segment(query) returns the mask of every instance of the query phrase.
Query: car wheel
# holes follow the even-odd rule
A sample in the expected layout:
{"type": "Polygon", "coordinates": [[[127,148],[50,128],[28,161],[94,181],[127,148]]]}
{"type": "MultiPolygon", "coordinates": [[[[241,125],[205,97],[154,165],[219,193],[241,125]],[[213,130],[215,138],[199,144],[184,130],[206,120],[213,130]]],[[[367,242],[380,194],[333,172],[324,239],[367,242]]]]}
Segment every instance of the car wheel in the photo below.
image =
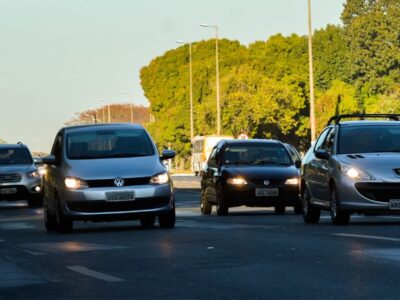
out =
{"type": "Polygon", "coordinates": [[[278,204],[274,206],[275,212],[275,213],[279,215],[283,215],[285,213],[286,207],[285,205],[280,203],[281,204],[278,204]]]}
{"type": "Polygon", "coordinates": [[[44,221],[45,227],[47,231],[53,231],[57,229],[57,222],[56,217],[52,215],[47,207],[44,207],[44,221]]]}
{"type": "Polygon", "coordinates": [[[331,219],[333,224],[338,225],[346,225],[349,223],[350,219],[350,213],[341,209],[340,208],[340,204],[338,200],[337,192],[335,188],[334,187],[331,191],[330,208],[331,219]]]}
{"type": "Polygon", "coordinates": [[[29,208],[35,208],[42,207],[43,205],[43,201],[42,196],[40,196],[34,195],[36,196],[31,196],[31,198],[27,200],[29,208]]]}
{"type": "Polygon", "coordinates": [[[210,214],[212,211],[212,206],[208,201],[208,199],[204,196],[205,192],[202,190],[200,198],[200,209],[203,215],[204,214],[210,214]]]}
{"type": "Polygon", "coordinates": [[[155,222],[155,216],[144,216],[140,218],[140,222],[142,226],[142,227],[147,228],[152,228],[154,226],[155,222]]]}
{"type": "Polygon", "coordinates": [[[172,228],[175,226],[176,216],[175,212],[175,208],[174,208],[167,213],[166,213],[159,215],[158,218],[159,224],[161,228],[172,228]]]}
{"type": "Polygon", "coordinates": [[[73,221],[67,218],[63,213],[61,207],[60,202],[57,198],[56,201],[56,221],[57,231],[61,233],[65,233],[72,232],[73,228],[73,221]]]}
{"type": "Polygon", "coordinates": [[[306,188],[303,195],[302,199],[303,203],[303,218],[306,223],[318,223],[320,218],[320,209],[316,207],[313,206],[310,201],[310,193],[308,189],[306,188]]]}
{"type": "Polygon", "coordinates": [[[219,216],[225,216],[227,215],[229,211],[229,207],[226,202],[223,196],[221,195],[219,195],[217,201],[216,209],[218,217],[219,216]]]}

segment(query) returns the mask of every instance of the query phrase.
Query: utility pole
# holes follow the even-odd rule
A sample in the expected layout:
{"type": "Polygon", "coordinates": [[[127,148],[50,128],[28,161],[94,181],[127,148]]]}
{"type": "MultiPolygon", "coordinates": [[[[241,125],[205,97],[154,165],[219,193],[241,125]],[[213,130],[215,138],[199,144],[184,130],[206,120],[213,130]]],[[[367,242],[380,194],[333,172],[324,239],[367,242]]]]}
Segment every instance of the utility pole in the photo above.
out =
{"type": "Polygon", "coordinates": [[[313,60],[312,39],[312,31],[311,10],[311,0],[308,0],[308,29],[309,37],[308,41],[309,59],[309,74],[310,96],[310,116],[311,138],[311,142],[314,142],[316,139],[315,117],[314,100],[314,87],[313,66],[313,60]]]}

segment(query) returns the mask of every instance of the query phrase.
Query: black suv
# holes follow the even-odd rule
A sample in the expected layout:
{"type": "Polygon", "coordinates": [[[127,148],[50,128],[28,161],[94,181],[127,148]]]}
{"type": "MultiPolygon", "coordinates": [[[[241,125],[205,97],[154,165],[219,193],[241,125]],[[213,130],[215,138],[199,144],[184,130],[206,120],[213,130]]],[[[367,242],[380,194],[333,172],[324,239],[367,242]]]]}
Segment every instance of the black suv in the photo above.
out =
{"type": "Polygon", "coordinates": [[[295,213],[301,213],[302,208],[299,198],[299,173],[300,161],[294,161],[283,143],[273,140],[224,140],[220,142],[213,148],[202,176],[201,185],[201,210],[203,214],[210,214],[212,210],[212,205],[216,205],[217,215],[227,215],[229,207],[240,206],[268,207],[273,206],[277,214],[283,214],[287,206],[294,206],[295,213]]]}
{"type": "Polygon", "coordinates": [[[30,207],[37,207],[42,206],[41,181],[41,175],[35,163],[27,146],[23,144],[2,144],[0,147],[0,200],[12,201],[15,200],[27,200],[30,207]]]}

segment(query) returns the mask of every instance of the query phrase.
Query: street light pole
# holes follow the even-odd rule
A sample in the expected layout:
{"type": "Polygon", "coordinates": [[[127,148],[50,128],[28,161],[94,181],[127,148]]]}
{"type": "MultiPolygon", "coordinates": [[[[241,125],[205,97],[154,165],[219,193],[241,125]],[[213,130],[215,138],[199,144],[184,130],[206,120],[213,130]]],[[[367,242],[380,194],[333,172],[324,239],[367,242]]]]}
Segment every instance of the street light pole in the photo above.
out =
{"type": "MultiPolygon", "coordinates": [[[[188,43],[189,47],[189,88],[190,108],[190,138],[191,142],[193,142],[194,134],[194,129],[193,110],[193,95],[192,76],[192,43],[188,43]]],[[[176,42],[181,44],[185,42],[178,40],[176,42]]]]}
{"type": "Polygon", "coordinates": [[[219,60],[218,39],[218,25],[199,24],[201,25],[199,26],[206,27],[210,27],[215,29],[215,31],[216,37],[215,35],[216,43],[216,92],[217,112],[217,135],[221,135],[221,124],[220,119],[221,121],[220,110],[220,93],[219,74],[219,60]]]}
{"type": "Polygon", "coordinates": [[[309,37],[308,41],[309,59],[309,73],[310,95],[310,117],[311,137],[311,141],[314,142],[316,138],[315,118],[314,99],[314,87],[313,66],[313,59],[312,38],[312,32],[311,11],[311,0],[308,0],[308,29],[309,37]]]}

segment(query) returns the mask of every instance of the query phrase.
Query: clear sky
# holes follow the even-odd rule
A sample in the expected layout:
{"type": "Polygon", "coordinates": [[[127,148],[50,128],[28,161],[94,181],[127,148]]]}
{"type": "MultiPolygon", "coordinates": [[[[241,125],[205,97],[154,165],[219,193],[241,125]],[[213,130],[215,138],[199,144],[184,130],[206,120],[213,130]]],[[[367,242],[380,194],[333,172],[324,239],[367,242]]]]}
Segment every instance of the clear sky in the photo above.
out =
{"type": "MultiPolygon", "coordinates": [[[[176,40],[197,41],[214,37],[213,29],[200,27],[198,23],[219,24],[221,38],[237,40],[246,45],[258,40],[267,40],[269,36],[278,33],[288,35],[292,33],[307,34],[307,0],[28,0],[0,0],[0,138],[10,142],[24,141],[33,151],[49,152],[55,135],[59,128],[77,112],[98,107],[105,103],[99,99],[105,99],[111,103],[129,102],[129,91],[136,104],[148,105],[140,85],[139,71],[155,57],[170,49],[177,47],[176,40]]],[[[313,29],[324,27],[329,23],[340,24],[340,16],[345,0],[312,0],[313,29]]]]}

